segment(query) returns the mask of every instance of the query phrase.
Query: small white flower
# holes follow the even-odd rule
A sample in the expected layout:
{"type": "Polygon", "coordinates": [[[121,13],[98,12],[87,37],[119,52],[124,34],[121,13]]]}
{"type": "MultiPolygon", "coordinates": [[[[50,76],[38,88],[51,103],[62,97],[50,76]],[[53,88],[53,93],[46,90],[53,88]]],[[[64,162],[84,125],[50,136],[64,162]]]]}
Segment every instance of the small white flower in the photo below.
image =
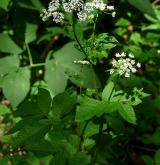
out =
{"type": "Polygon", "coordinates": [[[110,74],[112,74],[116,71],[114,69],[110,69],[110,74]]]}
{"type": "Polygon", "coordinates": [[[110,69],[110,74],[112,74],[116,71],[120,76],[124,75],[126,77],[130,77],[131,73],[134,73],[138,70],[135,68],[138,68],[142,65],[138,62],[137,64],[136,61],[134,59],[134,55],[130,54],[127,57],[127,54],[123,52],[124,53],[119,54],[121,53],[116,53],[115,55],[117,59],[115,59],[113,58],[111,62],[113,67],[114,68],[110,69]]]}
{"type": "Polygon", "coordinates": [[[114,12],[116,11],[112,12],[112,14],[111,14],[113,18],[116,16],[116,12],[114,12]]]}
{"type": "Polygon", "coordinates": [[[130,53],[129,54],[128,56],[131,58],[134,58],[134,55],[130,53]]]}
{"type": "Polygon", "coordinates": [[[63,3],[63,7],[65,11],[71,13],[72,11],[72,9],[69,3],[63,3]]]}
{"type": "Polygon", "coordinates": [[[107,6],[106,8],[109,10],[114,10],[114,6],[107,6]]]}
{"type": "Polygon", "coordinates": [[[139,69],[141,66],[141,65],[138,61],[137,66],[139,69]]]}
{"type": "Polygon", "coordinates": [[[123,52],[121,55],[121,57],[126,57],[126,54],[123,52]]]}
{"type": "Polygon", "coordinates": [[[57,12],[58,11],[52,13],[53,19],[54,22],[58,23],[62,23],[64,18],[64,17],[63,13],[57,12]]]}
{"type": "Polygon", "coordinates": [[[81,21],[85,21],[87,18],[87,14],[84,12],[78,12],[77,15],[79,20],[81,21]]]}
{"type": "Polygon", "coordinates": [[[131,64],[134,65],[135,64],[135,60],[131,60],[131,64]]]}
{"type": "Polygon", "coordinates": [[[116,53],[115,56],[117,57],[121,57],[120,53],[116,53]]]}
{"type": "Polygon", "coordinates": [[[124,76],[126,77],[130,77],[130,74],[126,72],[124,76]]]}
{"type": "Polygon", "coordinates": [[[94,11],[94,4],[90,2],[88,2],[84,4],[84,10],[88,13],[90,13],[94,11]]]}

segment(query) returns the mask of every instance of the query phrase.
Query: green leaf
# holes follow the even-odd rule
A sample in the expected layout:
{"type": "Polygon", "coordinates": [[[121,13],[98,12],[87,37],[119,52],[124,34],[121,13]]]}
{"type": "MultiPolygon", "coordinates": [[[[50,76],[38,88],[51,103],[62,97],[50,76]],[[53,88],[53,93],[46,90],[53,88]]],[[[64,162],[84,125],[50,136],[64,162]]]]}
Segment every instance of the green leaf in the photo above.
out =
{"type": "Polygon", "coordinates": [[[17,123],[15,124],[13,128],[10,129],[8,133],[11,134],[12,134],[18,131],[24,127],[31,124],[32,122],[32,124],[36,122],[36,121],[41,119],[43,116],[44,115],[39,114],[41,115],[37,115],[26,117],[25,117],[17,123]]]}
{"type": "Polygon", "coordinates": [[[119,104],[118,108],[117,106],[118,110],[118,111],[123,118],[130,123],[135,124],[136,124],[136,116],[134,110],[131,105],[120,103],[119,104]]]}
{"type": "Polygon", "coordinates": [[[80,107],[78,107],[76,114],[76,120],[79,121],[83,121],[88,120],[95,116],[95,114],[97,110],[96,109],[97,104],[98,106],[99,101],[97,100],[86,97],[85,98],[81,98],[80,101],[80,107]]]}
{"type": "Polygon", "coordinates": [[[4,115],[12,112],[10,110],[7,106],[0,104],[0,105],[0,115],[4,115]]]}
{"type": "Polygon", "coordinates": [[[19,65],[19,60],[18,56],[12,55],[13,56],[9,56],[1,58],[0,59],[0,74],[3,75],[4,75],[14,70],[17,70],[19,65]]]}
{"type": "Polygon", "coordinates": [[[17,110],[15,111],[14,112],[14,116],[19,116],[24,117],[33,115],[37,115],[44,114],[44,112],[42,112],[38,105],[37,100],[37,96],[36,98],[32,96],[31,98],[27,99],[26,99],[19,105],[17,110]]]}
{"type": "Polygon", "coordinates": [[[10,158],[8,157],[10,156],[6,156],[1,159],[0,160],[0,164],[3,165],[7,165],[10,158]]]}
{"type": "Polygon", "coordinates": [[[53,112],[58,112],[62,114],[60,115],[64,115],[68,113],[72,110],[74,105],[75,105],[77,98],[75,94],[70,94],[66,92],[64,92],[60,94],[55,97],[54,97],[52,105],[52,108],[53,112]]]}
{"type": "Polygon", "coordinates": [[[146,165],[155,165],[152,157],[148,155],[142,155],[141,158],[144,162],[146,165]]]}
{"type": "Polygon", "coordinates": [[[152,6],[151,2],[148,0],[127,0],[129,3],[139,10],[144,13],[146,13],[153,17],[155,17],[155,14],[153,9],[152,6]]]}
{"type": "Polygon", "coordinates": [[[17,45],[16,44],[10,37],[10,36],[6,34],[2,34],[1,32],[0,37],[0,44],[1,42],[0,47],[0,51],[6,53],[16,54],[20,54],[22,52],[21,48],[17,45]]]}
{"type": "Polygon", "coordinates": [[[25,98],[30,88],[30,70],[27,68],[20,68],[17,72],[15,71],[11,72],[4,78],[3,85],[3,92],[6,98],[10,101],[12,106],[15,107],[25,98]]]}
{"type": "Polygon", "coordinates": [[[5,9],[3,10],[7,10],[7,8],[10,2],[10,0],[0,0],[0,8],[5,9]]]}
{"type": "Polygon", "coordinates": [[[49,130],[51,125],[51,121],[50,121],[47,119],[41,119],[41,120],[37,122],[32,124],[32,123],[29,125],[25,127],[19,132],[17,136],[14,140],[13,146],[16,147],[21,146],[25,144],[29,144],[33,142],[39,141],[49,130]]]}
{"type": "Polygon", "coordinates": [[[95,83],[99,88],[100,84],[96,75],[92,67],[86,65],[76,64],[75,65],[74,61],[83,60],[85,57],[82,52],[75,48],[76,44],[75,42],[71,42],[67,44],[62,48],[53,54],[56,62],[63,66],[71,81],[76,84],[79,85],[83,86],[85,88],[95,88],[95,83]]]}
{"type": "Polygon", "coordinates": [[[154,157],[155,163],[155,165],[160,165],[160,150],[157,150],[154,157]]]}
{"type": "Polygon", "coordinates": [[[57,154],[56,154],[49,164],[50,165],[63,165],[67,164],[67,159],[64,153],[65,152],[61,152],[57,154]]]}
{"type": "Polygon", "coordinates": [[[111,113],[117,110],[117,108],[119,105],[119,103],[117,102],[101,101],[100,101],[86,97],[80,99],[80,105],[77,110],[76,115],[76,120],[79,121],[83,121],[88,120],[96,116],[98,117],[105,113],[111,113]]]}
{"type": "Polygon", "coordinates": [[[114,84],[111,80],[105,87],[102,93],[102,99],[105,100],[109,100],[111,98],[114,87],[114,84]]]}
{"type": "Polygon", "coordinates": [[[79,152],[75,154],[74,154],[70,160],[69,163],[69,165],[88,165],[90,161],[91,157],[85,154],[86,153],[79,152]]]}
{"type": "Polygon", "coordinates": [[[38,93],[38,98],[37,99],[38,105],[42,112],[47,113],[49,112],[51,107],[51,103],[52,99],[48,90],[41,88],[39,88],[38,93]]]}
{"type": "Polygon", "coordinates": [[[40,140],[36,142],[27,144],[26,147],[26,149],[35,153],[39,155],[46,156],[46,155],[55,154],[55,150],[51,143],[47,141],[42,139],[43,140],[40,140]]]}
{"type": "Polygon", "coordinates": [[[27,22],[26,24],[25,33],[25,43],[27,43],[27,44],[35,40],[36,38],[36,36],[37,26],[38,28],[37,24],[32,24],[27,22]]]}
{"type": "Polygon", "coordinates": [[[45,72],[45,79],[48,84],[49,87],[52,91],[54,95],[56,95],[64,91],[67,85],[67,79],[68,79],[66,74],[65,73],[64,68],[59,64],[54,62],[54,60],[48,60],[46,61],[45,72]]]}

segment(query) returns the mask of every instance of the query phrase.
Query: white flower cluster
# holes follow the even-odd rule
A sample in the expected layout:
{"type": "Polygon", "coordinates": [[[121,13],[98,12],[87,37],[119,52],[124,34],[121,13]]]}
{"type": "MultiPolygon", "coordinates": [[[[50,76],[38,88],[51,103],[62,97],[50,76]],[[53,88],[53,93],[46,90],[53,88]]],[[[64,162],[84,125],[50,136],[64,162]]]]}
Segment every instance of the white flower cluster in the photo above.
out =
{"type": "Polygon", "coordinates": [[[116,72],[121,76],[122,75],[124,75],[126,77],[130,77],[131,73],[134,73],[138,70],[136,69],[141,67],[141,64],[140,63],[135,61],[134,56],[133,54],[129,53],[128,55],[123,52],[122,54],[117,53],[115,54],[116,58],[115,60],[113,57],[111,64],[112,62],[113,69],[110,69],[110,74],[112,74],[116,72]]]}
{"type": "MultiPolygon", "coordinates": [[[[77,16],[80,21],[84,21],[88,18],[92,17],[92,19],[94,15],[94,11],[97,10],[104,11],[105,9],[111,11],[115,10],[114,9],[114,6],[108,6],[102,1],[104,0],[92,0],[88,2],[87,0],[86,4],[84,0],[52,0],[49,4],[48,9],[43,9],[41,15],[43,21],[49,20],[47,19],[50,17],[52,17],[54,22],[58,23],[62,23],[64,19],[65,14],[64,16],[63,10],[65,12],[71,13],[73,12],[77,13],[77,16]]],[[[115,12],[112,12],[112,16],[114,17],[115,16],[115,12]]]]}
{"type": "Polygon", "coordinates": [[[89,65],[90,64],[89,61],[84,60],[80,60],[76,61],[76,60],[72,62],[76,64],[89,65]]]}

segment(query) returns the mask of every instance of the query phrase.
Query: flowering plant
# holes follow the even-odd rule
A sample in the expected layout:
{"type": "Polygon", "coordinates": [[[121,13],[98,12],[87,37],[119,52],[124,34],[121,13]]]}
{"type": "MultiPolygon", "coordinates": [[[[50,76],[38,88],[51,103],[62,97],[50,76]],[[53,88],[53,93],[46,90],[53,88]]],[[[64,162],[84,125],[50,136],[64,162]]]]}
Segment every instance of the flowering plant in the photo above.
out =
{"type": "Polygon", "coordinates": [[[141,0],[112,1],[108,0],[49,0],[51,1],[33,0],[26,1],[18,0],[14,1],[8,0],[3,0],[0,4],[0,25],[2,25],[0,29],[0,54],[2,55],[0,59],[0,86],[1,92],[0,103],[0,165],[76,165],[121,165],[134,164],[159,165],[160,152],[158,148],[160,144],[159,138],[160,134],[159,127],[159,62],[159,15],[160,7],[155,6],[155,0],[152,5],[148,0],[144,0],[143,5],[141,0]],[[145,12],[144,17],[141,14],[145,12]],[[137,12],[137,9],[142,12],[137,12]]]}

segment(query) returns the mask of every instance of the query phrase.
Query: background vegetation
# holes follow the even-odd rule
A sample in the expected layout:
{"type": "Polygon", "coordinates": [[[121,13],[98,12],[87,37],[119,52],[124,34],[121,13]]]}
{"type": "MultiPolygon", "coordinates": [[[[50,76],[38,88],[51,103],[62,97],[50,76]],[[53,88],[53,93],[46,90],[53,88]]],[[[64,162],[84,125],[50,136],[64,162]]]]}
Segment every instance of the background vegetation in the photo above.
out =
{"type": "Polygon", "coordinates": [[[112,18],[111,14],[103,14],[98,17],[94,37],[90,37],[93,26],[89,24],[76,22],[74,31],[71,25],[71,17],[68,15],[68,24],[63,25],[59,24],[55,24],[52,20],[44,23],[40,17],[41,10],[48,6],[49,0],[0,0],[0,103],[0,164],[5,165],[9,164],[18,165],[106,165],[160,165],[160,50],[160,6],[157,1],[141,0],[121,0],[109,1],[108,3],[115,6],[116,14],[115,18],[112,18]],[[137,61],[141,62],[142,66],[137,73],[129,78],[119,78],[117,83],[107,70],[111,68],[111,60],[116,52],[133,52],[137,61]],[[86,49],[91,65],[84,65],[72,63],[76,60],[82,60],[86,58],[76,41],[74,32],[77,34],[78,39],[86,49]]]}

